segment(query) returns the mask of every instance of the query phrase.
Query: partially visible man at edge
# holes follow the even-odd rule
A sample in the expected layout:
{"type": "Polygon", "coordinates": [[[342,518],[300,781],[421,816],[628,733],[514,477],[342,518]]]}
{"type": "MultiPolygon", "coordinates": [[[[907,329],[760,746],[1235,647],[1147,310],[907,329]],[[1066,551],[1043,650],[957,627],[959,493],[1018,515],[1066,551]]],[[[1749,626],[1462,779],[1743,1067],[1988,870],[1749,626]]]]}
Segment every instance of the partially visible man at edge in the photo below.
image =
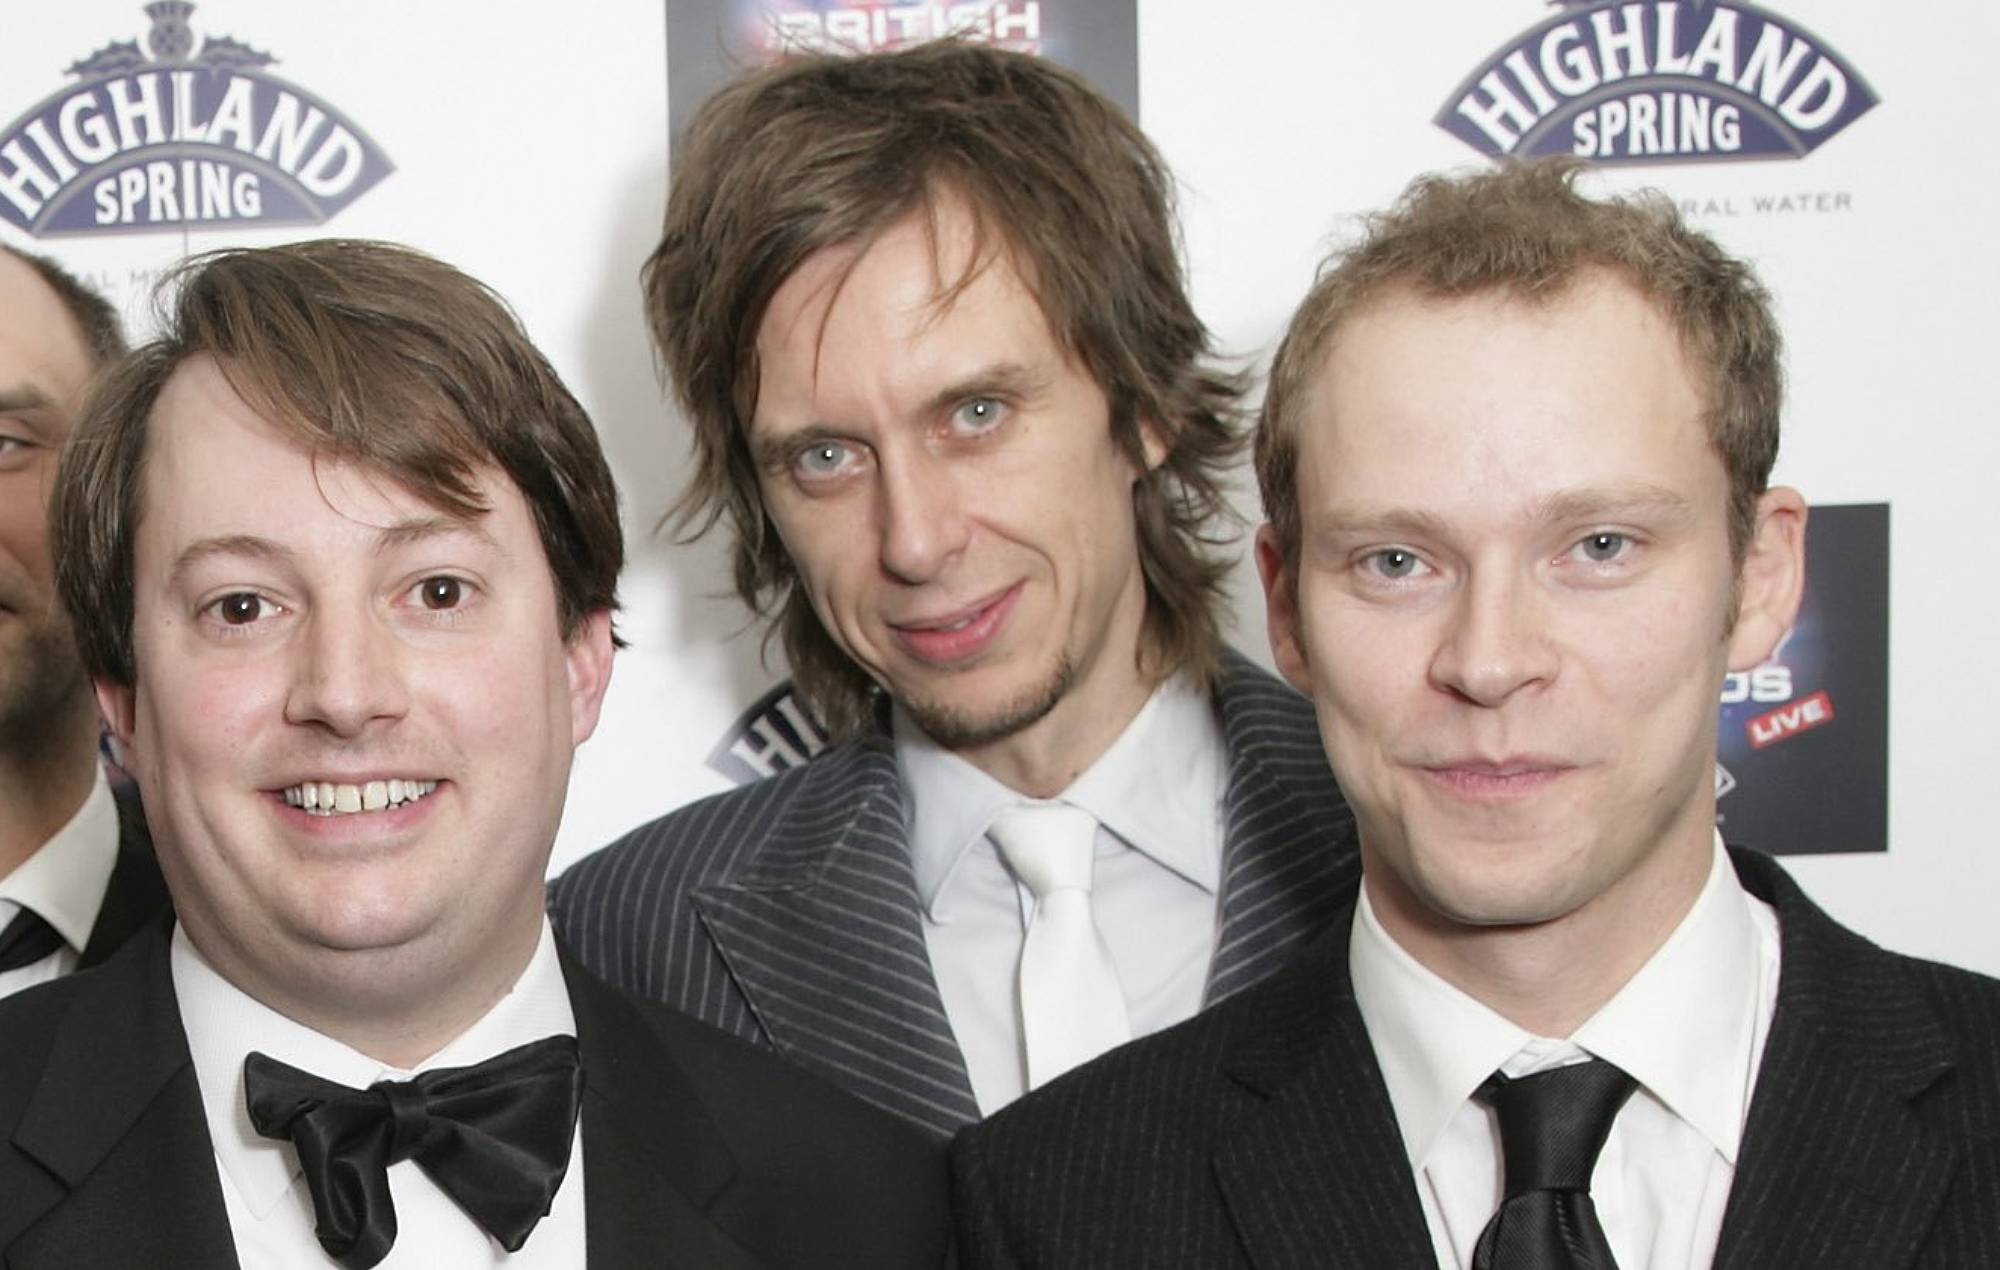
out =
{"type": "Polygon", "coordinates": [[[649,319],[695,439],[697,470],[678,511],[700,533],[726,521],[739,595],[783,647],[799,688],[839,742],[807,765],[668,814],[572,868],[554,887],[556,921],[586,962],[615,981],[758,1040],[942,1135],[1124,1040],[1175,1023],[1265,977],[1322,928],[1357,876],[1350,818],[1327,772],[1307,702],[1221,641],[1225,467],[1240,450],[1239,379],[1219,372],[1184,290],[1167,169],[1126,115],[1069,71],[1031,56],[947,40],[885,55],[800,57],[748,75],[708,100],[679,143],[661,242],[643,270],[649,319]]]}
{"type": "Polygon", "coordinates": [[[1714,780],[1722,680],[1771,656],[1802,602],[1806,508],[1797,490],[1769,484],[1780,433],[1780,334],[1755,274],[1655,195],[1585,198],[1569,159],[1421,180],[1321,270],[1276,356],[1257,438],[1257,468],[1269,521],[1257,538],[1275,656],[1288,677],[1314,696],[1329,754],[1360,825],[1364,885],[1328,936],[1281,975],[1177,1030],[1134,1046],[961,1135],[953,1155],[963,1250],[977,1267],[1197,1265],[1384,1270],[1983,1270],[2000,1264],[2000,981],[1884,951],[1832,920],[1771,857],[1720,839],[1714,780]]]}
{"type": "Polygon", "coordinates": [[[0,1260],[15,1270],[151,1265],[406,1270],[933,1266],[945,1258],[943,1162],[922,1133],[737,1038],[603,984],[559,950],[546,917],[545,875],[576,749],[594,730],[613,659],[612,613],[623,552],[615,489],[590,420],[496,294],[447,264],[392,244],[329,240],[212,254],[185,265],[158,337],[107,369],[63,458],[51,505],[59,587],[102,710],[143,793],[178,923],[152,925],[101,966],[0,1000],[0,1260]]]}
{"type": "Polygon", "coordinates": [[[51,259],[0,246],[0,997],[100,961],[168,904],[136,792],[110,786],[98,757],[101,728],[97,707],[56,594],[47,534],[47,500],[59,456],[96,369],[125,351],[117,315],[107,302],[51,259]]]}

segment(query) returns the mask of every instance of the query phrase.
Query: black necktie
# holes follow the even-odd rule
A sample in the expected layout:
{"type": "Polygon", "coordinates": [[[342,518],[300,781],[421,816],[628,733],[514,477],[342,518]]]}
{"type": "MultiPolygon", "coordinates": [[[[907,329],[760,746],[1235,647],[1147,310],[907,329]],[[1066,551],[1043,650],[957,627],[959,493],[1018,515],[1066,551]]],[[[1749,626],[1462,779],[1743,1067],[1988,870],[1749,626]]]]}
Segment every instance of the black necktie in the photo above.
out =
{"type": "Polygon", "coordinates": [[[33,910],[22,908],[0,933],[0,973],[32,965],[63,947],[64,941],[61,935],[33,910]]]}
{"type": "Polygon", "coordinates": [[[567,1168],[580,1104],[582,1079],[575,1037],[555,1036],[512,1049],[476,1066],[428,1070],[407,1081],[380,1081],[365,1091],[330,1082],[252,1051],[244,1068],[249,1116],[260,1135],[293,1142],[312,1196],[318,1239],[329,1255],[349,1270],[367,1270],[387,1255],[398,1230],[386,1176],[389,1165],[411,1158],[475,1221],[511,1252],[519,1250],[550,1206],[567,1168]]]}
{"type": "Polygon", "coordinates": [[[1605,1061],[1594,1059],[1512,1080],[1496,1072],[1475,1095],[1498,1112],[1505,1172],[1505,1199],[1478,1239],[1473,1260],[1474,1270],[1616,1270],[1616,1265],[1589,1193],[1591,1175],[1617,1112],[1637,1086],[1632,1077],[1605,1061]]]}

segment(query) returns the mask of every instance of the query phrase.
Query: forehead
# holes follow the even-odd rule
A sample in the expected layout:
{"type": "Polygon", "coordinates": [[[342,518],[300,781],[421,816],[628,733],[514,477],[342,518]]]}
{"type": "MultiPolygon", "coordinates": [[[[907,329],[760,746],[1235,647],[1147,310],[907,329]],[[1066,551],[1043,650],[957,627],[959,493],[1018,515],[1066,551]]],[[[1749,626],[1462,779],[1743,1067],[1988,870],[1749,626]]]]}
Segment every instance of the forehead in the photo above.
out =
{"type": "Polygon", "coordinates": [[[1552,297],[1529,299],[1504,290],[1442,298],[1402,286],[1371,300],[1336,329],[1310,387],[1300,441],[1301,472],[1325,497],[1479,503],[1538,496],[1578,485],[1721,481],[1723,467],[1704,426],[1702,396],[1677,334],[1655,304],[1616,274],[1600,271],[1584,275],[1552,297]]]}
{"type": "MultiPolygon", "coordinates": [[[[137,541],[139,563],[178,551],[199,538],[246,535],[286,544],[342,550],[351,545],[370,544],[386,529],[418,523],[463,522],[436,508],[381,469],[326,457],[267,419],[244,401],[212,358],[200,354],[176,368],[162,387],[148,420],[137,541]]],[[[481,535],[502,540],[510,530],[532,536],[532,525],[523,499],[506,475],[491,467],[477,470],[478,492],[491,510],[474,525],[481,535]]]]}
{"type": "Polygon", "coordinates": [[[829,247],[809,257],[775,292],[758,329],[761,417],[769,394],[810,393],[825,381],[865,375],[888,387],[893,381],[917,385],[962,371],[968,362],[998,358],[1004,351],[1060,352],[1040,301],[997,232],[982,234],[977,221],[959,198],[947,195],[898,219],[867,242],[829,247]]]}
{"type": "Polygon", "coordinates": [[[32,388],[65,406],[76,406],[91,372],[91,358],[80,330],[59,298],[30,266],[5,252],[0,252],[0,393],[19,388],[32,388]]]}

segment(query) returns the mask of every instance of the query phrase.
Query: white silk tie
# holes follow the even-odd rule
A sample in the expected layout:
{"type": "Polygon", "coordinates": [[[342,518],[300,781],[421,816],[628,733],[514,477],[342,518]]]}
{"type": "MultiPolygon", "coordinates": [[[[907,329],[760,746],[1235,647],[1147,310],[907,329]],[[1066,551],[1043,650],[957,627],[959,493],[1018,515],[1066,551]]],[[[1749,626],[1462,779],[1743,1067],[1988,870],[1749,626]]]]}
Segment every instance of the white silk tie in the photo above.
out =
{"type": "Polygon", "coordinates": [[[1017,983],[1029,1089],[1034,1089],[1132,1038],[1125,1002],[1110,955],[1093,917],[1090,899],[1097,821],[1086,811],[1058,803],[1024,803],[998,813],[988,832],[1014,872],[1037,898],[1024,940],[1017,983]]]}

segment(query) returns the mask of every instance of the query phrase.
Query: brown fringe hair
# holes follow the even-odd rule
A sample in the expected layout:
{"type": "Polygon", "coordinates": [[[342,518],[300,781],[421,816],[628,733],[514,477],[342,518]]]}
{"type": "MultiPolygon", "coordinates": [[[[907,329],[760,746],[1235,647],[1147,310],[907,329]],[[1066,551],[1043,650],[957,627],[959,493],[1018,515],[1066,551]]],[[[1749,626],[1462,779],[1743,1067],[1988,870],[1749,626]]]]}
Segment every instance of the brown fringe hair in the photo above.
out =
{"type": "Polygon", "coordinates": [[[488,510],[478,496],[476,468],[496,465],[517,485],[532,512],[556,589],[561,630],[572,637],[591,612],[614,609],[623,550],[615,487],[588,417],[497,295],[468,275],[414,250],[379,242],[323,240],[264,249],[222,251],[190,260],[163,282],[162,333],[105,370],[61,461],[50,509],[58,585],[91,676],[130,687],[137,677],[132,642],[134,540],[144,510],[141,495],[148,421],[160,392],[178,366],[197,356],[210,356],[238,395],[268,422],[316,453],[383,471],[445,514],[470,519],[488,510]]]}

